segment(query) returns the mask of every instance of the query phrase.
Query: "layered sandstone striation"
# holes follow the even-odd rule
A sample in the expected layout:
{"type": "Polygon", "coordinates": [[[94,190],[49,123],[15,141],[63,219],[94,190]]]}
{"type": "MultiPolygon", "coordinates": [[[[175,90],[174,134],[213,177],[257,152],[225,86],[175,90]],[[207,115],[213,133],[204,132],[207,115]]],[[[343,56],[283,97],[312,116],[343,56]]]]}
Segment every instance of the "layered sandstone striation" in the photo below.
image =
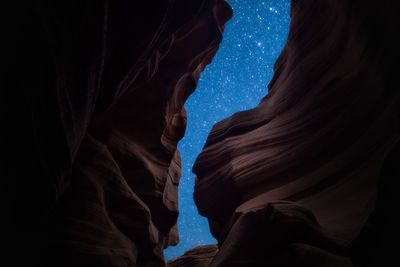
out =
{"type": "MultiPolygon", "coordinates": [[[[224,0],[116,1],[101,0],[67,1],[37,0],[15,7],[15,24],[18,28],[10,38],[11,47],[5,61],[13,95],[4,105],[8,115],[5,124],[5,180],[10,183],[8,201],[12,204],[13,240],[17,245],[13,266],[166,266],[162,249],[179,241],[176,221],[178,214],[177,191],[180,175],[180,157],[176,147],[185,132],[186,116],[183,104],[195,88],[201,73],[217,51],[225,24],[233,12],[224,0]]],[[[194,167],[197,176],[194,197],[200,213],[208,218],[213,235],[217,238],[219,244],[195,248],[169,262],[168,266],[228,267],[239,266],[380,266],[388,259],[394,260],[397,252],[390,242],[397,241],[396,191],[393,181],[398,178],[400,97],[398,88],[397,65],[400,60],[397,13],[400,5],[395,1],[345,0],[292,0],[290,32],[287,43],[275,65],[275,74],[269,85],[270,92],[256,108],[238,113],[215,125],[194,167]]]]}
{"type": "MultiPolygon", "coordinates": [[[[382,171],[385,161],[400,138],[399,130],[400,98],[394,70],[399,58],[399,41],[394,38],[399,33],[395,11],[398,4],[393,1],[385,1],[377,7],[373,1],[292,1],[290,30],[287,42],[275,65],[275,74],[269,85],[269,93],[256,108],[238,113],[215,125],[193,169],[197,176],[194,197],[200,213],[208,218],[213,233],[219,242],[220,250],[211,266],[300,266],[348,266],[351,248],[361,252],[359,245],[379,247],[379,242],[369,240],[354,246],[354,241],[364,234],[365,226],[372,223],[371,217],[376,209],[377,185],[382,178],[382,171]],[[287,220],[283,217],[250,219],[253,213],[266,213],[272,207],[280,210],[281,205],[275,206],[276,201],[287,201],[284,214],[289,214],[293,221],[321,233],[319,237],[312,234],[302,236],[302,227],[285,229],[287,220]],[[297,264],[285,262],[283,254],[276,254],[298,252],[297,264]],[[280,222],[277,233],[288,238],[276,239],[270,220],[280,222]],[[323,239],[340,247],[342,251],[326,247],[319,242],[323,239]],[[309,213],[314,215],[316,220],[304,221],[304,216],[309,213]],[[266,252],[279,246],[277,253],[266,252]]],[[[394,204],[380,201],[377,205],[388,205],[393,208],[394,204]]],[[[380,199],[386,199],[379,191],[380,199]]]]}
{"type": "MultiPolygon", "coordinates": [[[[29,73],[21,81],[20,88],[25,102],[19,123],[24,124],[26,137],[19,145],[30,153],[31,160],[25,168],[13,168],[14,192],[18,199],[13,206],[16,232],[21,243],[30,247],[31,256],[18,259],[31,266],[152,266],[164,266],[163,248],[178,243],[179,238],[176,223],[178,214],[177,193],[181,163],[176,143],[185,135],[186,115],[183,104],[196,87],[200,74],[213,57],[221,41],[225,22],[231,17],[231,8],[223,0],[169,1],[89,1],[78,3],[67,1],[34,1],[26,7],[26,24],[20,29],[24,34],[15,55],[27,62],[29,73]]],[[[12,66],[21,71],[19,66],[12,66]]]]}

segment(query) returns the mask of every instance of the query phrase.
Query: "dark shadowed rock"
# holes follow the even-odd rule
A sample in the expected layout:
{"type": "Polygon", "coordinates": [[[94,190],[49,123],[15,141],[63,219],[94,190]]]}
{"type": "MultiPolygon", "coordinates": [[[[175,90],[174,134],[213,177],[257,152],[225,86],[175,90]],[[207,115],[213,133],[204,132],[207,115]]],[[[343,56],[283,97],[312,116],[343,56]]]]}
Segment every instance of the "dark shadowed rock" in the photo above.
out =
{"type": "MultiPolygon", "coordinates": [[[[6,97],[5,104],[5,182],[10,184],[6,201],[12,208],[13,238],[18,256],[13,259],[14,266],[165,266],[163,249],[180,241],[176,224],[178,214],[177,191],[181,164],[177,144],[185,133],[186,115],[183,104],[196,87],[200,75],[217,51],[225,24],[233,12],[224,0],[127,1],[85,0],[81,2],[37,0],[15,7],[10,49],[6,50],[6,78],[10,80],[12,97],[6,97]]],[[[207,217],[218,244],[198,247],[169,262],[168,266],[214,267],[301,266],[313,267],[382,266],[387,262],[396,260],[396,247],[389,244],[398,241],[397,203],[394,182],[398,177],[400,97],[398,87],[399,40],[398,1],[292,0],[289,40],[275,65],[275,74],[269,85],[270,92],[255,109],[240,112],[215,125],[194,167],[197,176],[194,197],[201,214],[207,217]]]]}
{"type": "Polygon", "coordinates": [[[334,240],[327,236],[322,229],[311,212],[302,207],[290,202],[277,202],[271,203],[264,207],[241,213],[235,214],[235,218],[220,243],[220,247],[210,266],[284,266],[352,266],[351,261],[344,256],[344,249],[336,244],[334,240]]]}
{"type": "Polygon", "coordinates": [[[208,267],[218,251],[218,247],[215,245],[207,245],[203,246],[199,246],[187,251],[181,256],[176,258],[169,261],[167,265],[169,267],[208,267]]]}
{"type": "MultiPolygon", "coordinates": [[[[17,145],[9,150],[28,152],[23,156],[30,159],[23,169],[17,166],[21,159],[10,157],[13,186],[13,203],[16,239],[31,249],[29,256],[19,259],[28,261],[30,266],[164,266],[163,248],[178,242],[176,223],[178,214],[177,191],[180,175],[180,157],[176,147],[185,132],[186,116],[183,104],[196,87],[200,74],[213,57],[221,40],[224,25],[231,15],[231,8],[223,0],[169,1],[88,1],[76,3],[69,1],[33,1],[25,6],[21,16],[20,35],[16,43],[13,74],[24,76],[15,84],[23,98],[18,120],[17,134],[10,138],[17,145]],[[23,63],[27,74],[16,63],[23,63]]],[[[11,101],[9,110],[15,110],[11,101]]]]}
{"type": "MultiPolygon", "coordinates": [[[[194,170],[197,176],[194,197],[200,213],[209,219],[211,228],[221,247],[215,259],[224,251],[224,246],[231,248],[244,243],[227,237],[248,231],[247,227],[234,231],[229,227],[242,218],[236,214],[246,214],[280,200],[296,203],[313,213],[321,227],[336,243],[348,248],[359,235],[376,207],[377,184],[380,179],[384,160],[400,138],[399,130],[400,98],[396,73],[399,57],[399,42],[396,38],[399,26],[396,15],[399,5],[396,1],[385,1],[378,5],[373,1],[310,1],[292,1],[290,30],[287,43],[275,65],[275,74],[269,85],[270,92],[255,109],[237,113],[214,126],[203,150],[195,163],[194,170]]],[[[240,252],[230,254],[239,257],[237,266],[255,266],[245,261],[261,255],[259,251],[247,258],[240,252]]],[[[265,225],[255,225],[250,228],[254,233],[268,231],[265,225]]],[[[212,266],[225,266],[224,261],[214,262],[212,266]]],[[[267,263],[271,259],[266,256],[258,264],[267,263]]],[[[252,237],[246,243],[256,242],[252,237]]],[[[268,241],[263,244],[258,244],[265,247],[268,241]]],[[[315,251],[321,249],[318,244],[315,251]]],[[[305,251],[310,251],[307,244],[305,251]]],[[[290,234],[284,230],[280,233],[290,234]]]]}

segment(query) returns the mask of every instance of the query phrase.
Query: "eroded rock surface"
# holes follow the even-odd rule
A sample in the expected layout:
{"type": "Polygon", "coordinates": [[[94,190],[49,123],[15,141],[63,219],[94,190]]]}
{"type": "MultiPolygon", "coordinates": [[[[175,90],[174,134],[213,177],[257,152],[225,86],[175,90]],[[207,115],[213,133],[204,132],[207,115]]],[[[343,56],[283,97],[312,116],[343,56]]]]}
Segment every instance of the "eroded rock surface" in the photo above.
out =
{"type": "MultiPolygon", "coordinates": [[[[270,92],[255,109],[237,113],[214,126],[205,146],[194,165],[194,171],[197,175],[194,197],[200,213],[208,218],[213,233],[222,248],[228,247],[237,263],[228,256],[210,266],[282,266],[277,262],[269,264],[276,254],[259,261],[259,265],[246,265],[246,261],[252,260],[256,255],[245,256],[231,248],[244,243],[233,238],[241,233],[233,228],[242,218],[240,214],[247,214],[278,201],[286,201],[298,205],[312,213],[326,234],[338,245],[348,248],[359,235],[365,225],[371,222],[370,218],[376,207],[377,186],[382,176],[381,171],[385,160],[399,139],[399,122],[400,98],[394,70],[399,58],[399,41],[394,39],[398,32],[398,22],[394,11],[399,5],[393,1],[384,1],[382,5],[376,6],[374,1],[292,1],[290,30],[287,43],[275,65],[275,74],[269,85],[270,92]]],[[[267,249],[270,239],[253,246],[255,241],[251,238],[247,242],[249,250],[267,249]]],[[[268,227],[264,224],[248,228],[261,234],[268,227]]],[[[300,253],[307,259],[308,252],[300,253]]],[[[223,252],[220,248],[216,258],[223,252]]],[[[331,266],[347,266],[341,264],[331,266]]],[[[322,249],[317,243],[316,248],[322,249]]],[[[242,231],[248,231],[246,227],[242,231]]]]}
{"type": "Polygon", "coordinates": [[[184,253],[184,255],[180,256],[175,259],[170,260],[167,265],[169,267],[208,267],[213,260],[218,251],[218,247],[215,245],[205,245],[203,246],[199,246],[192,249],[184,253]]]}
{"type": "MultiPolygon", "coordinates": [[[[179,241],[176,223],[178,213],[177,190],[180,174],[180,158],[176,146],[184,134],[186,121],[184,102],[195,88],[200,75],[217,51],[225,23],[233,13],[224,0],[119,1],[49,1],[39,0],[15,8],[17,31],[12,37],[11,57],[6,57],[7,78],[11,80],[13,96],[4,105],[11,118],[5,124],[6,181],[11,183],[8,200],[13,204],[13,238],[17,245],[13,266],[166,266],[162,249],[179,241]]],[[[375,266],[396,258],[396,252],[388,240],[396,242],[396,195],[393,184],[398,174],[399,111],[398,68],[400,43],[396,38],[400,27],[397,18],[400,3],[388,0],[382,1],[312,0],[298,1],[292,0],[289,40],[275,65],[275,75],[269,86],[270,92],[255,109],[238,113],[216,125],[194,167],[197,177],[194,197],[201,214],[209,219],[211,229],[220,244],[195,248],[168,263],[168,266],[361,266],[375,266]]]]}
{"type": "Polygon", "coordinates": [[[28,261],[29,265],[62,266],[164,266],[163,248],[179,241],[176,223],[178,214],[177,193],[181,165],[177,142],[183,137],[186,125],[186,115],[183,104],[196,87],[200,74],[215,54],[221,41],[225,22],[232,16],[231,7],[223,0],[169,1],[88,1],[77,3],[66,1],[34,1],[27,6],[26,24],[22,29],[21,56],[32,72],[21,80],[21,92],[28,103],[22,110],[26,147],[33,159],[25,169],[14,169],[14,191],[20,197],[14,204],[14,218],[20,241],[30,247],[32,256],[18,259],[28,261]]]}

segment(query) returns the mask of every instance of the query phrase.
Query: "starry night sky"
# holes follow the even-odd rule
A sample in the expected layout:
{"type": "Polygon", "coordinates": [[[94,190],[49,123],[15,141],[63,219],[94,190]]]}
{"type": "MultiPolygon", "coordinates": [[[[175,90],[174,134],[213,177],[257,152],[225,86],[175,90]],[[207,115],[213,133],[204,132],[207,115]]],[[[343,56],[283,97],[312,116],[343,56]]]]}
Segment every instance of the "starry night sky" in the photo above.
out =
{"type": "Polygon", "coordinates": [[[201,150],[212,127],[216,123],[238,111],[254,108],[267,92],[267,85],[273,74],[273,66],[286,40],[289,23],[289,14],[290,0],[228,0],[233,9],[233,17],[226,25],[223,42],[213,61],[206,69],[202,75],[198,86],[196,90],[185,104],[188,117],[188,122],[185,136],[178,145],[182,158],[182,176],[179,188],[179,206],[180,212],[178,223],[180,238],[180,243],[175,247],[171,247],[165,250],[165,257],[169,259],[181,255],[190,248],[200,245],[216,243],[215,239],[211,236],[206,218],[199,215],[193,199],[194,176],[191,171],[194,162],[201,150]]]}

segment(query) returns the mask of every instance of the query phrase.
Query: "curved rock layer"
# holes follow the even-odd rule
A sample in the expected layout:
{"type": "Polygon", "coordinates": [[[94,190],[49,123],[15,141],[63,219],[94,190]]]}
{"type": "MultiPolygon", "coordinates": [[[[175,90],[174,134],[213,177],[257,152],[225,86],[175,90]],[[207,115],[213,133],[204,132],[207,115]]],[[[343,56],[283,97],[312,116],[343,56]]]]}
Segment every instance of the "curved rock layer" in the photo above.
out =
{"type": "MultiPolygon", "coordinates": [[[[287,42],[275,66],[275,74],[269,85],[270,92],[255,109],[237,113],[214,126],[202,152],[199,156],[193,169],[197,176],[194,197],[200,213],[208,218],[214,235],[222,246],[234,246],[239,243],[230,239],[238,220],[242,215],[257,209],[265,209],[271,203],[282,200],[296,203],[314,214],[327,238],[344,247],[349,247],[365,226],[376,206],[377,183],[382,175],[381,170],[386,158],[400,138],[399,122],[400,102],[396,70],[400,57],[398,35],[399,23],[396,18],[399,3],[395,1],[384,1],[376,5],[376,1],[318,0],[292,1],[290,30],[287,42]]],[[[232,261],[221,261],[217,266],[234,266],[232,261]]]]}
{"type": "MultiPolygon", "coordinates": [[[[196,86],[200,73],[211,60],[217,50],[225,23],[232,14],[228,4],[222,0],[117,1],[99,0],[67,1],[36,0],[8,10],[14,11],[16,29],[9,38],[11,45],[5,59],[12,95],[4,105],[6,113],[4,145],[6,185],[11,187],[6,201],[12,203],[13,243],[17,244],[13,266],[165,266],[162,249],[178,242],[177,219],[177,190],[180,174],[180,160],[176,145],[184,133],[186,117],[183,103],[196,86]]],[[[211,228],[219,242],[218,246],[199,247],[170,262],[168,266],[352,266],[382,265],[382,259],[394,259],[397,252],[389,241],[399,241],[393,231],[399,224],[394,215],[397,193],[392,181],[399,176],[399,95],[396,71],[399,60],[398,20],[399,1],[345,0],[293,0],[290,32],[287,43],[275,66],[275,75],[269,86],[270,92],[255,109],[238,113],[215,126],[194,168],[197,175],[195,199],[201,213],[209,219],[211,228]],[[368,261],[376,251],[370,243],[385,244],[386,252],[379,251],[375,261],[368,261]]]]}
{"type": "Polygon", "coordinates": [[[183,255],[169,261],[167,265],[169,267],[208,267],[214,258],[218,251],[218,247],[215,245],[205,245],[203,246],[199,246],[192,249],[184,253],[183,255]]]}
{"type": "MultiPolygon", "coordinates": [[[[15,53],[15,62],[25,62],[30,71],[17,85],[25,101],[20,113],[18,133],[24,133],[26,137],[15,135],[10,140],[22,139],[12,151],[28,151],[26,155],[30,160],[24,168],[10,165],[13,183],[13,203],[16,238],[20,243],[32,248],[27,255],[18,259],[25,262],[16,266],[46,266],[164,266],[163,248],[179,241],[176,223],[178,212],[177,191],[180,175],[180,156],[176,148],[185,131],[186,116],[183,104],[196,87],[200,74],[213,57],[220,43],[225,22],[231,17],[231,9],[224,0],[116,1],[88,1],[76,3],[69,1],[32,1],[26,8],[20,31],[24,32],[15,53]]],[[[22,71],[15,63],[14,74],[22,71]]],[[[22,162],[15,156],[9,162],[22,162]]],[[[15,109],[10,102],[10,110],[15,109]]]]}

